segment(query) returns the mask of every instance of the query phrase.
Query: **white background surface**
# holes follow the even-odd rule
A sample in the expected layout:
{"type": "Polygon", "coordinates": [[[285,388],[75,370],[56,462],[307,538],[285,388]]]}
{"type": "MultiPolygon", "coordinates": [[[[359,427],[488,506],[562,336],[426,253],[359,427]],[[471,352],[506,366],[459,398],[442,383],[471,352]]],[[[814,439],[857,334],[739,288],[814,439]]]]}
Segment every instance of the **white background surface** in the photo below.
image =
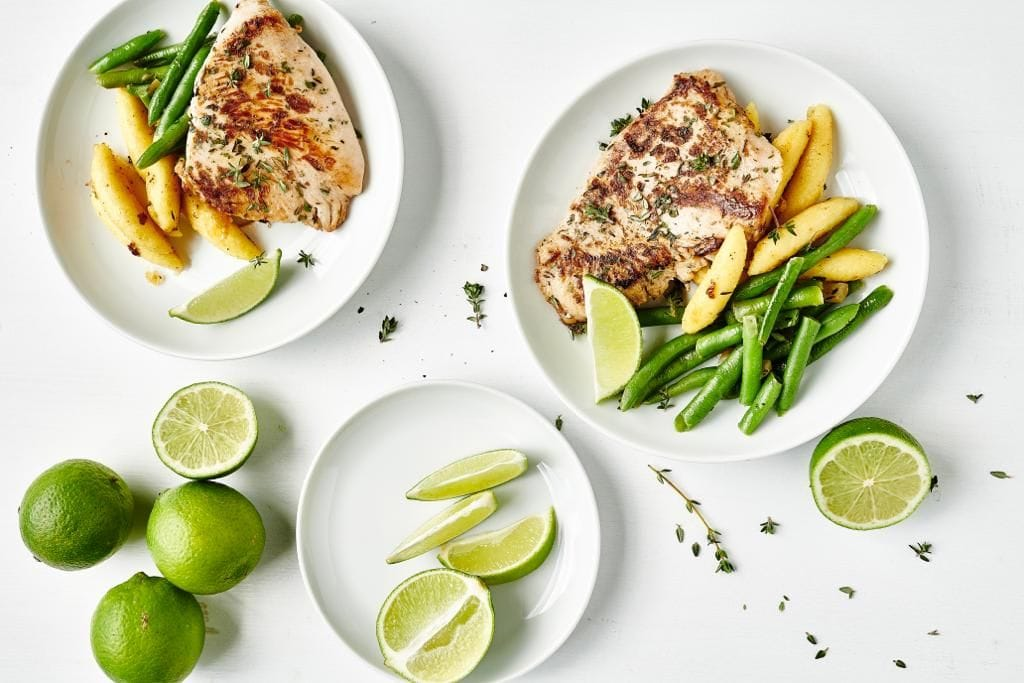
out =
{"type": "Polygon", "coordinates": [[[152,417],[171,391],[194,380],[219,379],[239,385],[255,399],[263,426],[259,448],[246,468],[226,480],[254,499],[268,526],[268,552],[255,573],[234,591],[205,599],[213,629],[194,680],[371,680],[372,675],[339,646],[308,600],[299,578],[292,535],[299,485],[312,456],[341,420],[373,394],[423,376],[472,379],[509,391],[552,417],[565,412],[528,359],[506,303],[500,243],[515,183],[532,145],[554,116],[587,84],[630,58],[682,40],[711,37],[756,39],[800,52],[837,72],[870,98],[900,134],[920,177],[932,224],[932,275],[922,320],[902,362],[860,413],[890,417],[916,433],[930,454],[941,485],[913,518],[889,530],[859,534],[834,527],[816,512],[805,483],[809,446],[770,459],[727,465],[668,465],[599,438],[566,413],[564,432],[584,460],[599,500],[604,548],[595,596],[576,634],[529,680],[794,680],[1019,681],[1024,665],[1024,593],[1020,581],[1024,471],[1017,429],[1024,301],[1019,284],[1021,176],[1020,10],[1008,2],[937,3],[685,2],[334,2],[369,40],[391,78],[404,123],[407,148],[406,192],[390,245],[361,294],[316,332],[283,349],[249,360],[206,364],[159,356],[117,336],[79,300],[49,254],[34,202],[33,166],[35,129],[52,78],[80,33],[108,8],[107,0],[8,2],[0,25],[3,163],[0,167],[5,262],[0,271],[0,421],[5,471],[0,479],[0,680],[101,680],[87,645],[90,613],[104,591],[139,570],[154,571],[139,535],[114,558],[91,570],[67,574],[36,564],[21,545],[14,513],[23,490],[39,471],[66,457],[94,457],[119,470],[142,500],[179,481],[153,457],[147,434],[152,417]],[[643,468],[646,462],[669,466],[722,532],[739,571],[715,575],[710,556],[696,560],[674,539],[674,524],[683,521],[692,539],[700,533],[675,497],[643,468]],[[488,286],[485,329],[472,327],[460,287],[467,278],[488,286]],[[375,334],[384,313],[401,320],[393,341],[380,346],[375,334]],[[933,542],[933,562],[918,562],[907,543],[933,542]],[[758,523],[769,514],[782,524],[776,536],[758,534],[758,523]],[[813,632],[829,654],[817,662],[803,632],[813,632]],[[1003,469],[1019,478],[997,481],[987,472],[1003,469]],[[858,590],[852,601],[836,590],[844,584],[858,590]],[[782,614],[776,609],[783,593],[791,598],[782,614]],[[985,393],[976,406],[963,395],[985,393]]]}

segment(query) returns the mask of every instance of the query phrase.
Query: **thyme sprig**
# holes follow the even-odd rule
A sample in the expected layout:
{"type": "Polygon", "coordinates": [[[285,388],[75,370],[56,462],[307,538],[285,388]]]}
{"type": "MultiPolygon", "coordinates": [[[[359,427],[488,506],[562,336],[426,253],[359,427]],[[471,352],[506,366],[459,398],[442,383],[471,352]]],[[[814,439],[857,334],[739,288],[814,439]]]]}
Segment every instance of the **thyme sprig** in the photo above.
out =
{"type": "MultiPolygon", "coordinates": [[[[729,558],[728,554],[721,542],[721,533],[711,526],[699,508],[701,502],[691,498],[678,486],[666,476],[671,470],[667,469],[658,469],[648,463],[648,468],[655,473],[658,482],[667,485],[677,493],[685,502],[687,511],[695,515],[705,528],[708,545],[713,545],[715,549],[715,558],[718,562],[715,572],[732,573],[735,569],[729,558]]],[[[694,555],[698,556],[700,552],[700,546],[695,543],[692,549],[694,555]]]]}
{"type": "Polygon", "coordinates": [[[483,314],[481,304],[485,301],[482,297],[485,288],[484,285],[477,283],[471,283],[467,281],[462,288],[465,294],[468,302],[472,308],[473,314],[466,319],[475,323],[477,328],[482,327],[482,320],[486,318],[486,314],[483,314]]]}
{"type": "Polygon", "coordinates": [[[919,559],[925,562],[930,562],[930,558],[928,556],[932,551],[932,544],[928,542],[921,542],[915,545],[909,545],[919,559]]]}
{"type": "Polygon", "coordinates": [[[304,268],[308,268],[316,265],[317,262],[315,258],[312,253],[308,253],[303,250],[300,250],[297,259],[297,263],[302,264],[304,268]]]}
{"type": "Polygon", "coordinates": [[[386,315],[382,321],[380,330],[378,334],[379,343],[383,343],[390,340],[390,335],[397,329],[398,323],[397,319],[394,317],[386,315]]]}
{"type": "Polygon", "coordinates": [[[773,520],[769,515],[766,520],[760,524],[760,532],[769,535],[774,535],[777,527],[782,526],[777,521],[773,520]]]}

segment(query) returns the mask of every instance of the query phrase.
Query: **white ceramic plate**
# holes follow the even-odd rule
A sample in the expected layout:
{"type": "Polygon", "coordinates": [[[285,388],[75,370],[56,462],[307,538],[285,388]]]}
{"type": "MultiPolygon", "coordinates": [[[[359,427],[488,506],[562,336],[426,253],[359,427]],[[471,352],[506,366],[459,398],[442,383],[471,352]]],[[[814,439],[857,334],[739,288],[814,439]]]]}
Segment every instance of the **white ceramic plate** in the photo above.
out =
{"type": "MultiPolygon", "coordinates": [[[[925,295],[929,251],[926,213],[914,171],[897,137],[877,110],[848,83],[807,59],[770,46],[735,41],[695,42],[642,58],[605,77],[578,97],[545,134],[528,164],[512,210],[507,248],[510,290],[519,324],[527,343],[553,388],[575,412],[597,429],[634,446],[680,460],[727,461],[774,454],[806,442],[838,423],[861,405],[890,373],[912,335],[925,295]],[[607,139],[610,120],[634,109],[642,97],[656,99],[666,91],[675,73],[710,67],[721,72],[741,102],[756,101],[765,130],[779,132],[790,119],[802,118],[808,105],[822,102],[831,105],[836,119],[838,142],[834,176],[828,179],[828,195],[851,195],[880,206],[879,215],[854,244],[884,251],[892,259],[888,268],[869,282],[869,286],[886,283],[896,292],[891,304],[807,373],[798,403],[783,419],[768,418],[751,438],[744,435],[735,427],[743,412],[735,401],[721,405],[697,429],[681,435],[673,430],[672,418],[690,396],[676,398],[674,408],[664,412],[647,407],[621,414],[613,400],[597,406],[593,401],[590,351],[585,337],[573,341],[533,282],[535,244],[559,223],[597,156],[597,141],[607,139]]],[[[676,332],[676,328],[646,328],[644,342],[648,350],[676,332]]]]}
{"type": "Polygon", "coordinates": [[[353,200],[349,218],[335,233],[323,233],[295,223],[250,227],[250,235],[268,251],[283,249],[283,274],[272,297],[245,317],[218,325],[193,325],[167,316],[167,309],[186,301],[245,264],[218,251],[193,233],[175,243],[192,264],[181,275],[168,274],[164,284],[156,288],[145,281],[146,270],[162,270],[131,256],[108,233],[92,211],[86,186],[93,143],[104,141],[121,154],[127,153],[116,122],[112,95],[96,85],[86,67],[92,59],[129,37],[159,26],[168,32],[167,43],[184,38],[205,2],[153,2],[146,0],[126,0],[109,12],[84,37],[71,54],[55,82],[40,129],[37,163],[38,193],[43,220],[58,261],[85,301],[115,328],[144,345],[166,353],[193,358],[216,359],[243,357],[276,348],[309,332],[340,308],[368,276],[386,243],[398,207],[403,175],[403,143],[398,113],[388,80],[370,48],[347,20],[322,0],[282,0],[276,4],[284,13],[299,12],[305,17],[304,38],[327,55],[326,61],[362,138],[367,170],[364,193],[353,200]],[[307,270],[295,262],[299,249],[313,253],[318,264],[307,270]]]}
{"type": "Polygon", "coordinates": [[[497,625],[490,652],[466,681],[502,681],[519,676],[545,660],[567,639],[581,617],[592,593],[598,567],[600,540],[597,508],[587,476],[574,451],[551,423],[517,399],[480,385],[444,381],[415,383],[382,396],[351,416],[326,443],[308,473],[299,503],[296,535],[300,567],[310,595],[333,630],[354,653],[374,668],[386,673],[374,633],[379,607],[395,585],[417,572],[440,566],[433,552],[394,566],[383,560],[406,534],[452,501],[424,502],[406,500],[403,493],[425,475],[458,458],[497,448],[517,448],[527,455],[531,465],[524,475],[495,489],[500,509],[475,530],[493,530],[554,505],[559,527],[555,546],[543,566],[523,579],[491,588],[497,625]]]}

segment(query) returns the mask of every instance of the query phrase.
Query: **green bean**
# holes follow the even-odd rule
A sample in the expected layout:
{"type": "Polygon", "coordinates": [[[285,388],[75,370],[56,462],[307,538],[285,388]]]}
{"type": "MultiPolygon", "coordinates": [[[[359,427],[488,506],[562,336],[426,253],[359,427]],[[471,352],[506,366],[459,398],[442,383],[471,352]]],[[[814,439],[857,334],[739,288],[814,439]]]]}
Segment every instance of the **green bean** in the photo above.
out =
{"type": "Polygon", "coordinates": [[[746,435],[752,435],[773,407],[781,394],[783,386],[773,374],[769,373],[763,382],[751,405],[744,414],[738,424],[739,429],[746,435]]]}
{"type": "MultiPolygon", "coordinates": [[[[154,66],[169,65],[181,50],[184,44],[182,42],[150,51],[134,60],[134,64],[137,66],[149,67],[154,66]]],[[[211,34],[205,39],[204,44],[212,44],[216,38],[215,34],[211,34]]]]}
{"type": "Polygon", "coordinates": [[[642,327],[646,327],[679,324],[682,318],[683,308],[679,307],[661,306],[662,307],[640,308],[636,310],[639,322],[642,327]]]}
{"type": "Polygon", "coordinates": [[[624,387],[620,402],[620,410],[627,410],[636,406],[657,387],[651,384],[655,378],[668,364],[679,356],[693,348],[700,335],[694,334],[684,334],[670,340],[657,349],[653,355],[639,367],[624,387]]]}
{"type": "Polygon", "coordinates": [[[766,343],[775,325],[776,320],[802,269],[804,261],[802,257],[798,256],[789,260],[784,268],[783,274],[770,299],[768,308],[761,320],[759,332],[759,340],[762,345],[766,343]]]}
{"type": "Polygon", "coordinates": [[[776,341],[766,345],[762,356],[766,360],[775,361],[784,359],[789,354],[792,344],[792,340],[785,340],[781,341],[776,341]]]}
{"type": "Polygon", "coordinates": [[[715,373],[700,390],[697,394],[679,413],[675,419],[675,427],[677,431],[687,431],[697,426],[714,408],[717,404],[739,379],[741,373],[742,357],[742,349],[734,349],[726,360],[717,368],[715,373]]]}
{"type": "Polygon", "coordinates": [[[863,280],[855,280],[847,283],[848,287],[848,292],[847,296],[851,295],[863,288],[865,284],[863,280]]]}
{"type": "Polygon", "coordinates": [[[137,169],[143,169],[151,165],[161,158],[172,152],[184,138],[189,128],[189,116],[185,113],[175,122],[141,154],[136,161],[137,169]]]}
{"type": "Polygon", "coordinates": [[[808,363],[813,363],[826,354],[864,323],[867,319],[887,305],[891,300],[894,294],[889,287],[882,285],[874,290],[858,303],[858,312],[850,322],[835,334],[815,344],[811,352],[808,363]]]}
{"type": "Polygon", "coordinates": [[[774,331],[789,329],[796,326],[799,322],[802,312],[800,309],[792,309],[788,310],[783,310],[779,316],[774,327],[774,331]]]}
{"type": "Polygon", "coordinates": [[[153,30],[132,38],[123,44],[112,49],[89,65],[89,70],[96,74],[101,74],[128,62],[144,53],[165,37],[166,33],[161,30],[153,30]]]}
{"type": "Polygon", "coordinates": [[[794,403],[816,337],[821,325],[816,319],[804,317],[793,341],[792,347],[786,360],[783,378],[783,389],[777,405],[777,411],[779,415],[784,414],[794,403]]]}
{"type": "Polygon", "coordinates": [[[150,107],[148,120],[151,126],[157,123],[171,99],[183,75],[219,16],[221,9],[220,3],[215,0],[207,5],[200,14],[192,30],[183,42],[182,47],[171,63],[168,71],[154,95],[150,107]]]}
{"type": "Polygon", "coordinates": [[[758,317],[748,315],[742,318],[742,351],[743,357],[739,399],[741,404],[750,405],[754,399],[759,387],[761,377],[763,346],[758,337],[758,317]]]}
{"type": "Polygon", "coordinates": [[[839,332],[855,317],[859,309],[859,304],[856,303],[843,306],[830,311],[819,319],[821,326],[815,341],[818,342],[839,332]]]}
{"type": "Polygon", "coordinates": [[[656,404],[661,402],[662,400],[674,397],[692,390],[701,388],[714,374],[717,369],[716,365],[711,367],[701,368],[687,374],[673,383],[663,387],[654,393],[655,394],[643,402],[646,404],[656,404]]]}
{"type": "Polygon", "coordinates": [[[154,132],[154,136],[158,137],[164,133],[169,125],[185,113],[193,96],[196,79],[212,48],[212,44],[204,43],[197,52],[174,92],[154,132]]]}
{"type": "Polygon", "coordinates": [[[708,358],[717,353],[735,345],[739,344],[742,338],[742,327],[740,324],[732,325],[701,335],[694,346],[697,353],[708,358]]]}
{"type": "MultiPolygon", "coordinates": [[[[849,218],[837,229],[818,247],[810,250],[804,256],[804,270],[809,269],[828,256],[833,254],[854,239],[867,225],[877,213],[877,206],[868,204],[862,207],[849,218]]],[[[778,282],[785,266],[781,266],[771,271],[753,276],[742,285],[737,288],[733,295],[734,300],[748,299],[759,295],[765,292],[778,282]]]]}
{"type": "Polygon", "coordinates": [[[149,84],[131,84],[124,87],[128,92],[137,97],[144,100],[149,96],[149,84]]]}
{"type": "Polygon", "coordinates": [[[103,88],[116,88],[138,84],[146,84],[156,79],[163,78],[167,72],[168,67],[156,67],[151,69],[143,68],[132,68],[109,71],[95,77],[97,82],[103,88]]]}
{"type": "MultiPolygon", "coordinates": [[[[811,307],[821,305],[824,301],[824,297],[820,283],[813,282],[793,289],[786,298],[782,306],[782,310],[788,310],[811,307]]],[[[736,318],[741,318],[748,315],[763,316],[768,310],[772,296],[767,294],[756,298],[733,302],[731,309],[736,318]]]]}

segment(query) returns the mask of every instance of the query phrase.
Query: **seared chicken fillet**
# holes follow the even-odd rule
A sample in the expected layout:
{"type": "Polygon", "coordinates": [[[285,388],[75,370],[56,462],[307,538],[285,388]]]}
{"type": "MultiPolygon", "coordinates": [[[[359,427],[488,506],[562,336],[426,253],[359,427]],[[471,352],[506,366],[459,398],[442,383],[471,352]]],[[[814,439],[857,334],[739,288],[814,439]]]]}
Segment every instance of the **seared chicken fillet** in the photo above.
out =
{"type": "Polygon", "coordinates": [[[190,109],[192,127],[188,135],[186,160],[180,171],[185,185],[220,211],[247,220],[300,222],[325,231],[333,231],[345,220],[352,197],[362,192],[364,157],[355,130],[332,78],[318,56],[267,0],[240,0],[223,27],[202,70],[190,109]]]}
{"type": "Polygon", "coordinates": [[[778,150],[758,133],[720,74],[707,70],[676,75],[671,89],[628,124],[601,155],[581,194],[571,204],[566,219],[537,246],[535,281],[566,325],[585,320],[582,275],[590,274],[617,286],[638,307],[664,298],[675,279],[687,283],[712,260],[729,228],[740,224],[751,242],[760,238],[771,216],[770,202],[781,179],[781,159],[778,150]]]}

